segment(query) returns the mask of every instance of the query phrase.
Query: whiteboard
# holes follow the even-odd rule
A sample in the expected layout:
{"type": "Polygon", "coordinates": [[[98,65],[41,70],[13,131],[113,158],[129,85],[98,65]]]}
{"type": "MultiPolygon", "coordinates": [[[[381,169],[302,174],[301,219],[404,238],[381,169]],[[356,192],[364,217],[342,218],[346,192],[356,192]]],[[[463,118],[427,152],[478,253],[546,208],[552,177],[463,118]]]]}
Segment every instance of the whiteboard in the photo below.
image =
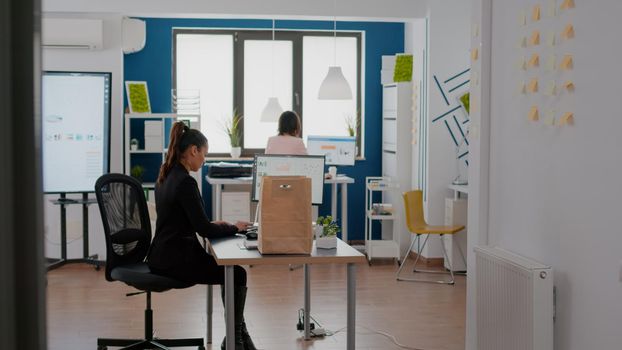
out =
{"type": "Polygon", "coordinates": [[[324,156],[290,155],[256,155],[253,170],[253,177],[252,200],[258,202],[261,193],[260,189],[261,179],[264,176],[306,176],[312,179],[312,203],[318,205],[322,204],[323,197],[324,177],[324,166],[325,160],[324,156]]]}
{"type": "Polygon", "coordinates": [[[327,165],[355,165],[356,147],[356,137],[332,136],[310,136],[307,137],[307,152],[311,155],[324,155],[326,160],[327,165]]]}
{"type": "Polygon", "coordinates": [[[43,181],[44,193],[93,192],[96,180],[102,175],[109,172],[110,91],[111,87],[111,73],[45,72],[42,77],[42,129],[43,181]]]}

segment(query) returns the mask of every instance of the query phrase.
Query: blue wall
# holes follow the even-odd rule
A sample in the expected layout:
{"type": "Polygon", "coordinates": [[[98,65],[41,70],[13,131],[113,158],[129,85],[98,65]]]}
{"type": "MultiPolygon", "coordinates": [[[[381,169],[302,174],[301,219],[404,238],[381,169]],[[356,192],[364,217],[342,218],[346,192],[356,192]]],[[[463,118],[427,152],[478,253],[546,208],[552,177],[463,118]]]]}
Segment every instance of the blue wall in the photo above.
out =
{"type": "MultiPolygon", "coordinates": [[[[349,239],[360,240],[364,239],[364,207],[365,191],[364,184],[366,176],[377,176],[381,175],[382,109],[382,91],[380,82],[381,56],[404,52],[404,23],[370,22],[337,22],[337,30],[355,30],[364,32],[364,44],[365,66],[362,71],[365,76],[365,86],[363,91],[365,95],[365,160],[357,161],[355,167],[340,167],[338,171],[354,178],[356,182],[348,187],[348,231],[349,239]]],[[[172,31],[173,27],[214,28],[253,28],[272,29],[272,21],[245,19],[236,20],[222,19],[175,19],[145,18],[147,25],[147,41],[144,49],[140,52],[124,56],[124,76],[126,80],[147,81],[152,111],[158,113],[171,112],[172,62],[172,31]]],[[[333,30],[333,21],[324,21],[277,20],[276,29],[333,30]]],[[[203,193],[207,211],[211,214],[211,186],[203,180],[203,193]]],[[[320,215],[328,215],[330,211],[330,189],[326,185],[324,205],[320,206],[320,215]]]]}

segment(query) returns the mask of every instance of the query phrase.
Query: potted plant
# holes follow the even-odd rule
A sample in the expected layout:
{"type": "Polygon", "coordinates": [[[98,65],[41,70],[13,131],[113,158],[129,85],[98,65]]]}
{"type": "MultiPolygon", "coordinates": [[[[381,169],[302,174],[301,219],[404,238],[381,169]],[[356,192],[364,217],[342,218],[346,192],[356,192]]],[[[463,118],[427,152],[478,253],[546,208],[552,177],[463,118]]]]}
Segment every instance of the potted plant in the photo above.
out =
{"type": "Polygon", "coordinates": [[[136,165],[132,167],[130,171],[130,175],[142,183],[143,177],[143,176],[145,169],[143,166],[139,165],[136,165]]]}
{"type": "MultiPolygon", "coordinates": [[[[360,118],[360,113],[358,110],[354,115],[350,114],[346,115],[345,119],[346,127],[347,132],[350,137],[355,137],[357,132],[359,128],[360,118]]],[[[356,146],[355,149],[355,154],[357,157],[359,153],[358,150],[358,146],[356,146]]]]}
{"type": "Polygon", "coordinates": [[[323,249],[329,249],[336,248],[337,244],[337,234],[340,230],[339,227],[333,219],[332,216],[328,216],[324,217],[321,216],[317,218],[315,230],[316,240],[316,247],[323,249]]]}
{"type": "Polygon", "coordinates": [[[241,153],[241,146],[242,136],[240,126],[240,121],[242,120],[243,116],[237,113],[237,109],[234,109],[232,118],[225,120],[223,129],[229,138],[231,147],[231,158],[239,158],[241,153]]]}

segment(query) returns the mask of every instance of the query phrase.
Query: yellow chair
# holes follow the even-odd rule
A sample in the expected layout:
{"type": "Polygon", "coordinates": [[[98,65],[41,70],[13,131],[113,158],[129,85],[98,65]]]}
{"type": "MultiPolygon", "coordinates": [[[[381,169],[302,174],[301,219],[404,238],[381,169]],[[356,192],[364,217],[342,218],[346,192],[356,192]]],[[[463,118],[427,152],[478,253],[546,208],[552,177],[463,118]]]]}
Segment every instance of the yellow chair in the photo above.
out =
{"type": "MultiPolygon", "coordinates": [[[[445,247],[443,236],[457,233],[466,227],[462,225],[442,226],[431,226],[426,223],[424,216],[422,190],[414,190],[403,193],[405,217],[408,230],[417,236],[413,240],[397,272],[396,277],[398,281],[404,281],[423,282],[447,284],[453,285],[455,282],[453,269],[448,258],[445,247]],[[401,271],[405,265],[408,255],[412,250],[415,243],[419,241],[414,272],[435,273],[448,273],[444,271],[416,270],[416,265],[430,235],[440,235],[442,248],[444,257],[448,263],[451,280],[447,281],[443,280],[435,281],[410,278],[403,278],[399,276],[401,271]],[[427,235],[422,245],[421,242],[421,235],[427,235]]],[[[464,256],[458,245],[463,261],[465,260],[464,256]]]]}

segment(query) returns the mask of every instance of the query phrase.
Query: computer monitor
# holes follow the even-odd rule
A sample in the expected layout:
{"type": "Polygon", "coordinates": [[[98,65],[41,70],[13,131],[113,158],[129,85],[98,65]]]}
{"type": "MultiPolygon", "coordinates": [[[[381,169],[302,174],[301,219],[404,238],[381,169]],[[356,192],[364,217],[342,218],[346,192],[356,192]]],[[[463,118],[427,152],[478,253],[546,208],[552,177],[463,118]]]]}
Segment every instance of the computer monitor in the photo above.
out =
{"type": "Polygon", "coordinates": [[[324,156],[300,155],[255,155],[255,159],[253,167],[252,201],[259,201],[261,194],[260,188],[262,176],[306,176],[311,178],[312,188],[312,204],[321,205],[323,200],[324,174],[324,168],[325,160],[324,156]]]}
{"type": "Polygon", "coordinates": [[[307,139],[307,150],[310,155],[325,155],[327,165],[347,165],[351,166],[355,164],[356,150],[356,137],[342,136],[314,136],[310,135],[307,139]]]}

